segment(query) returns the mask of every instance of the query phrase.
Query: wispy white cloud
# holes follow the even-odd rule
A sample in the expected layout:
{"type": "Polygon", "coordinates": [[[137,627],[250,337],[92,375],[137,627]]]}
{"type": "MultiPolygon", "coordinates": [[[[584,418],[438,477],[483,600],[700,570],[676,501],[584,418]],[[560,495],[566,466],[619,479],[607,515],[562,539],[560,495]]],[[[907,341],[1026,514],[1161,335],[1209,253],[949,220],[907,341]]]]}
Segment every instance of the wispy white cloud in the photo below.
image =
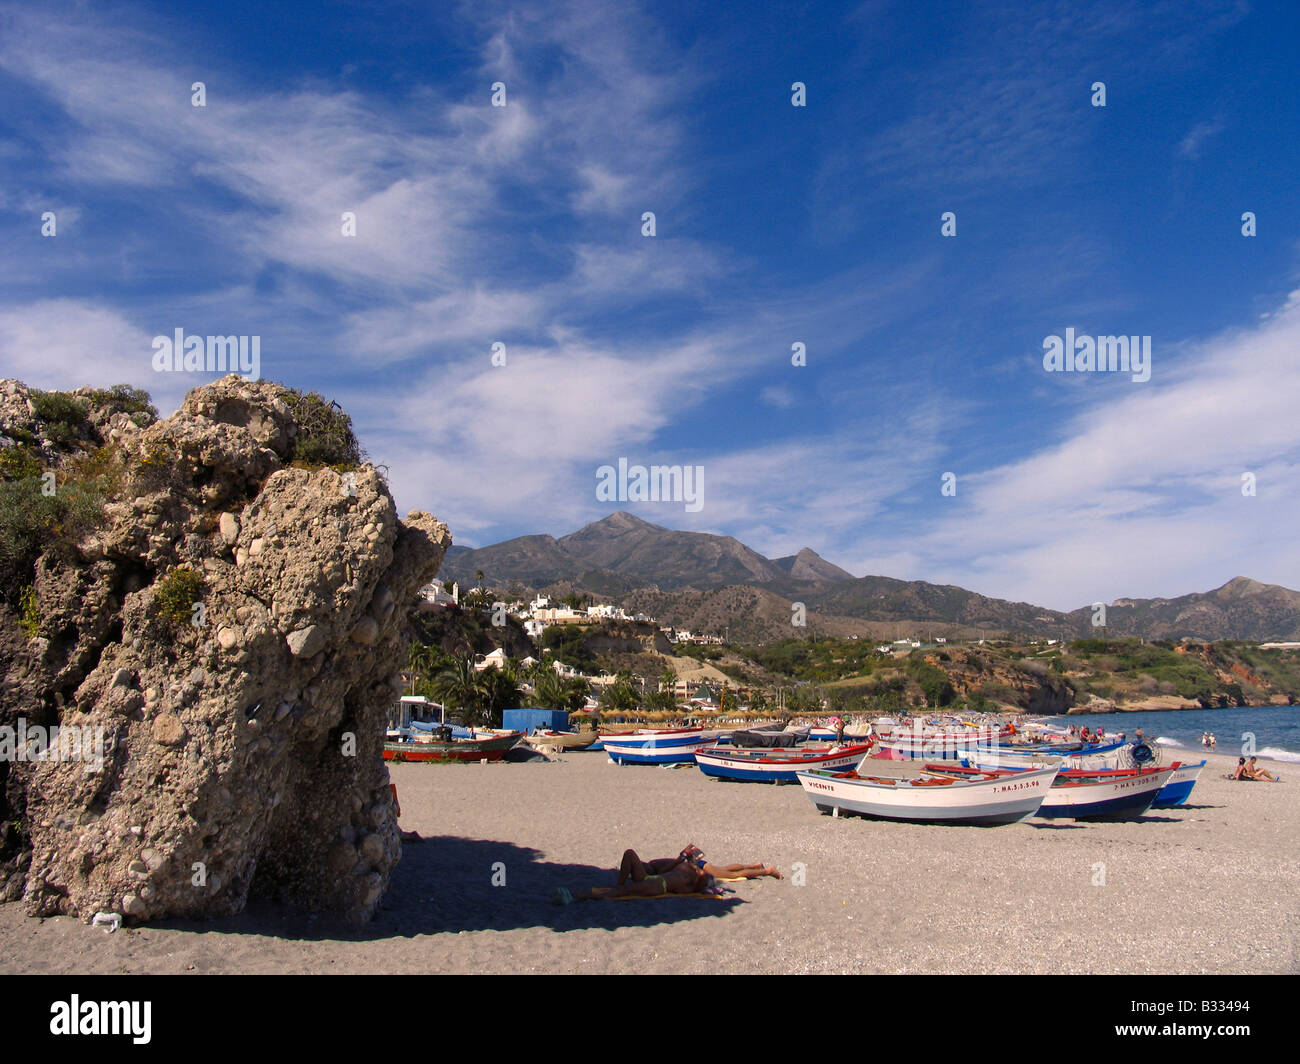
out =
{"type": "Polygon", "coordinates": [[[1191,159],[1199,158],[1206,143],[1226,128],[1225,122],[1220,119],[1215,119],[1211,121],[1203,121],[1193,126],[1179,144],[1178,151],[1181,156],[1191,159]]]}
{"type": "Polygon", "coordinates": [[[1300,402],[1300,376],[1294,370],[1295,351],[1300,350],[1300,298],[1293,296],[1282,310],[1253,329],[1235,330],[1196,346],[1174,371],[1143,385],[1113,380],[1109,396],[1076,412],[1055,442],[1047,441],[1023,459],[963,478],[949,516],[934,517],[924,528],[879,544],[879,554],[857,555],[857,572],[897,557],[904,550],[916,560],[910,576],[962,584],[991,594],[1064,608],[1131,595],[1167,594],[1169,588],[1208,589],[1242,573],[1293,587],[1300,582],[1300,564],[1289,532],[1300,520],[1300,495],[1294,488],[1300,469],[1300,428],[1293,415],[1300,402]],[[1241,473],[1256,472],[1258,495],[1243,497],[1241,473]]]}
{"type": "Polygon", "coordinates": [[[41,389],[60,389],[81,386],[108,387],[122,382],[146,385],[160,410],[175,408],[188,389],[198,383],[194,378],[152,373],[152,337],[111,308],[93,302],[69,299],[50,299],[15,309],[0,309],[0,361],[5,373],[41,389]]]}

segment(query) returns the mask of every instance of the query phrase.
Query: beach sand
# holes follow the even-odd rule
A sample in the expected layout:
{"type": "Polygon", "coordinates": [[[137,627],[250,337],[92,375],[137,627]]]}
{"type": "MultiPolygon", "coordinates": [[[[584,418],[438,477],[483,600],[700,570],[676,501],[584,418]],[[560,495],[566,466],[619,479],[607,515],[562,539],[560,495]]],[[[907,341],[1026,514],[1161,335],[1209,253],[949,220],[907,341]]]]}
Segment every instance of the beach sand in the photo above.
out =
{"type": "Polygon", "coordinates": [[[924,826],[819,816],[798,785],[735,784],[709,780],[694,768],[616,767],[598,750],[550,763],[393,766],[405,828],[429,839],[407,847],[378,919],[359,932],[257,902],[239,917],[203,923],[175,922],[107,934],[72,918],[30,919],[19,904],[0,905],[0,973],[698,973],[1276,973],[1300,971],[1300,775],[1275,762],[1283,784],[1224,781],[1236,758],[1212,756],[1187,806],[1150,812],[1138,823],[1091,823],[1036,820],[993,828],[924,826]],[[775,862],[787,879],[738,883],[729,899],[551,903],[554,888],[611,884],[621,852],[630,846],[647,858],[673,855],[693,841],[715,862],[775,862]]]}

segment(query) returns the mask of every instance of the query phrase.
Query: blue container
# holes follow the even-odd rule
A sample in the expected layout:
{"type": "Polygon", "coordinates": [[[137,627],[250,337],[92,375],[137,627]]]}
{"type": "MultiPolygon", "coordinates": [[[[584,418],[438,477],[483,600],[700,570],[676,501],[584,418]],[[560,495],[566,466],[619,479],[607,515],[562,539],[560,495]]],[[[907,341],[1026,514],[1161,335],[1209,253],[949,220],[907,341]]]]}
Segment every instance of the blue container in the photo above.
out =
{"type": "Polygon", "coordinates": [[[521,708],[503,711],[503,728],[510,730],[517,730],[527,734],[537,728],[555,731],[566,731],[570,729],[568,711],[537,708],[521,708]]]}

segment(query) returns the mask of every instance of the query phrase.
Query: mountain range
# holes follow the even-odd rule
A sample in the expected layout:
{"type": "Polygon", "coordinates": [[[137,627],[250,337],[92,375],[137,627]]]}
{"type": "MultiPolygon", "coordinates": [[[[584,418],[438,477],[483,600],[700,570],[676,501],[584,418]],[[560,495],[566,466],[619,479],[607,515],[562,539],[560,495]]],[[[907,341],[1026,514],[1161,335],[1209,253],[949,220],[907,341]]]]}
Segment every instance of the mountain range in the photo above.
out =
{"type": "Polygon", "coordinates": [[[1001,634],[1016,636],[1139,636],[1150,639],[1198,639],[1291,640],[1300,638],[1300,592],[1239,577],[1214,590],[1170,599],[1122,599],[1106,605],[1105,628],[1095,627],[1092,605],[1068,612],[988,597],[956,586],[872,576],[856,577],[806,548],[791,556],[769,559],[730,536],[672,530],[620,511],[565,536],[530,535],[475,549],[452,547],[439,576],[472,586],[480,570],[488,587],[585,593],[651,614],[663,622],[700,631],[728,632],[732,639],[764,640],[808,633],[875,638],[930,635],[954,638],[1001,634]],[[805,631],[791,625],[801,603],[808,617],[805,631]]]}

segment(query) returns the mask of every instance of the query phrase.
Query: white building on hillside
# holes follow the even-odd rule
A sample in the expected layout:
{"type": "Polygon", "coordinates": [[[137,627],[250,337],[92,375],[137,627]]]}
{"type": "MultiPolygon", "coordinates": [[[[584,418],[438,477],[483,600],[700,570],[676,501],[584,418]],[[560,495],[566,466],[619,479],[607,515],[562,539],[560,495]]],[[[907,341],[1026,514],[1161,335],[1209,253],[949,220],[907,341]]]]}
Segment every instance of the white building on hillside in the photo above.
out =
{"type": "Polygon", "coordinates": [[[419,594],[424,601],[434,605],[455,606],[459,604],[459,588],[457,583],[453,582],[451,593],[446,592],[441,583],[435,582],[421,588],[419,594]]]}
{"type": "Polygon", "coordinates": [[[488,654],[482,657],[482,659],[475,662],[474,667],[476,671],[483,671],[490,667],[494,666],[499,669],[503,667],[507,660],[507,656],[503,648],[497,648],[488,654]]]}

